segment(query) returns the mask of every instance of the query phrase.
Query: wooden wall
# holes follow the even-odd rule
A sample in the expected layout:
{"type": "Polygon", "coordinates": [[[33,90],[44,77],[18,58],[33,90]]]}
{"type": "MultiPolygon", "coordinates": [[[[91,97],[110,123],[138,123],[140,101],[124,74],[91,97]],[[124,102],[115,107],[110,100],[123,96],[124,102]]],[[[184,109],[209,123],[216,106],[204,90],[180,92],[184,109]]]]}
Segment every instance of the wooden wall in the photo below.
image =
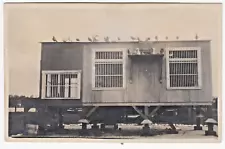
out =
{"type": "Polygon", "coordinates": [[[196,47],[200,46],[202,48],[201,52],[202,62],[202,89],[198,90],[168,90],[166,87],[166,64],[165,57],[162,58],[158,57],[152,57],[146,60],[130,60],[130,58],[126,57],[126,88],[119,90],[108,90],[102,91],[96,90],[92,90],[92,49],[101,48],[118,48],[125,49],[139,47],[144,45],[129,42],[113,43],[75,43],[47,44],[43,47],[42,56],[42,70],[78,70],[76,69],[82,70],[82,103],[102,103],[115,104],[117,105],[121,103],[138,103],[143,104],[147,103],[209,103],[212,99],[212,89],[211,68],[210,41],[176,41],[170,42],[166,41],[164,42],[155,42],[154,47],[159,50],[162,48],[171,47],[196,47]],[[162,77],[162,81],[160,84],[160,75],[162,77]]]}
{"type": "Polygon", "coordinates": [[[126,88],[119,90],[104,90],[106,91],[92,90],[92,50],[92,49],[99,48],[126,48],[137,47],[140,45],[132,43],[127,44],[123,43],[101,44],[90,44],[85,46],[84,51],[84,58],[85,62],[83,64],[84,71],[83,72],[83,88],[83,102],[86,103],[139,103],[141,104],[148,103],[204,103],[211,102],[212,98],[211,66],[210,57],[210,42],[197,42],[159,42],[154,44],[154,48],[159,49],[169,47],[193,47],[200,46],[202,49],[202,89],[198,90],[168,90],[166,87],[166,64],[165,57],[162,58],[158,57],[152,57],[146,60],[143,59],[139,60],[130,60],[127,56],[126,63],[126,88]],[[132,82],[130,82],[130,75],[132,75],[132,82]],[[162,77],[162,81],[160,84],[160,75],[162,77]],[[130,67],[132,67],[132,72],[130,72],[130,67]]]}

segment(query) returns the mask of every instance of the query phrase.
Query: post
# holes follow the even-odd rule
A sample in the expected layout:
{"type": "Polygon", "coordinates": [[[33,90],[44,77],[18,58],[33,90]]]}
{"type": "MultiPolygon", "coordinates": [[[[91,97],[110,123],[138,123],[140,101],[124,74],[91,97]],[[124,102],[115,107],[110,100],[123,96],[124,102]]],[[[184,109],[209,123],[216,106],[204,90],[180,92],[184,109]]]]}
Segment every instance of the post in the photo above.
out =
{"type": "Polygon", "coordinates": [[[144,113],[147,117],[148,116],[149,112],[148,106],[144,106],[144,113]]]}
{"type": "Polygon", "coordinates": [[[196,107],[196,126],[194,126],[194,130],[202,130],[202,127],[200,126],[201,120],[200,113],[201,115],[200,108],[201,107],[196,107]]]}
{"type": "Polygon", "coordinates": [[[82,130],[86,130],[87,128],[87,123],[82,123],[82,130]]]}
{"type": "Polygon", "coordinates": [[[60,108],[58,109],[59,119],[59,128],[62,129],[64,128],[63,123],[62,109],[60,108]]]}
{"type": "Polygon", "coordinates": [[[191,124],[192,120],[192,107],[188,107],[188,123],[191,124]]]}
{"type": "Polygon", "coordinates": [[[207,114],[208,118],[205,123],[208,125],[208,129],[209,130],[205,131],[205,135],[210,135],[217,136],[216,132],[213,130],[214,125],[218,123],[211,117],[213,117],[212,112],[212,106],[213,105],[207,107],[207,114]]]}

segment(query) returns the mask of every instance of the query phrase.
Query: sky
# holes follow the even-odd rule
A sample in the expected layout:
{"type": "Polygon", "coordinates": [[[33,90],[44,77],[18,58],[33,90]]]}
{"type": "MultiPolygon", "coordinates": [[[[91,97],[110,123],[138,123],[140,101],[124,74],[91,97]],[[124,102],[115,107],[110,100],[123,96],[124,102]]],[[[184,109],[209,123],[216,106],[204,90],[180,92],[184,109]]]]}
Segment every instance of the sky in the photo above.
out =
{"type": "Polygon", "coordinates": [[[76,37],[83,41],[87,41],[88,37],[98,34],[101,41],[105,36],[109,36],[113,41],[118,37],[125,41],[130,40],[130,36],[137,36],[143,39],[149,36],[152,40],[156,35],[161,40],[165,40],[166,35],[171,40],[176,40],[176,35],[181,40],[194,40],[197,32],[200,40],[211,40],[211,53],[212,69],[213,91],[213,96],[221,96],[221,87],[222,83],[221,79],[222,59],[222,4],[71,4],[73,3],[65,4],[31,4],[5,4],[4,9],[4,40],[5,60],[8,83],[8,88],[9,94],[31,96],[38,96],[39,90],[39,79],[41,46],[40,42],[50,41],[54,35],[58,41],[69,38],[75,41],[76,37]]]}

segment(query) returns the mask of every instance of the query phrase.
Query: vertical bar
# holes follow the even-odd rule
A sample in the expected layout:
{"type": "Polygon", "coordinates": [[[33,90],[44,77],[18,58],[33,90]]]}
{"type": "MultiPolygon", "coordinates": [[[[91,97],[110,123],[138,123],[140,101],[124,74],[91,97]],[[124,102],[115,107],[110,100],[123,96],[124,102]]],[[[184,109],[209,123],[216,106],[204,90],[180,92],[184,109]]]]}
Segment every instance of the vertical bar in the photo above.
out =
{"type": "Polygon", "coordinates": [[[105,71],[106,67],[106,63],[104,63],[104,67],[103,71],[104,69],[103,74],[104,74],[103,81],[103,87],[105,87],[106,77],[106,72],[105,74],[106,69],[105,71]]]}
{"type": "Polygon", "coordinates": [[[76,78],[75,77],[71,77],[71,98],[77,98],[77,93],[76,95],[77,90],[75,89],[77,89],[76,82],[76,78]]]}
{"type": "Polygon", "coordinates": [[[69,97],[69,78],[67,77],[65,77],[65,96],[64,94],[65,98],[67,98],[69,97]]]}
{"type": "Polygon", "coordinates": [[[47,74],[47,97],[51,97],[51,74],[47,74]]]}
{"type": "Polygon", "coordinates": [[[112,87],[112,80],[111,82],[113,74],[113,73],[112,69],[113,65],[111,62],[109,65],[109,72],[108,85],[109,83],[108,87],[112,87]]]}
{"type": "Polygon", "coordinates": [[[53,92],[53,87],[54,79],[53,81],[54,75],[55,74],[50,74],[51,76],[51,86],[50,84],[51,92],[50,97],[54,97],[53,92]]]}
{"type": "Polygon", "coordinates": [[[57,90],[58,88],[57,93],[57,97],[60,97],[60,74],[57,74],[58,83],[57,86],[57,90]]]}
{"type": "MultiPolygon", "coordinates": [[[[119,84],[118,77],[117,75],[116,80],[116,87],[120,86],[117,84],[119,84]]],[[[118,64],[116,64],[116,72],[118,72],[118,64]]],[[[118,54],[118,53],[117,52],[117,54],[118,54]]]]}

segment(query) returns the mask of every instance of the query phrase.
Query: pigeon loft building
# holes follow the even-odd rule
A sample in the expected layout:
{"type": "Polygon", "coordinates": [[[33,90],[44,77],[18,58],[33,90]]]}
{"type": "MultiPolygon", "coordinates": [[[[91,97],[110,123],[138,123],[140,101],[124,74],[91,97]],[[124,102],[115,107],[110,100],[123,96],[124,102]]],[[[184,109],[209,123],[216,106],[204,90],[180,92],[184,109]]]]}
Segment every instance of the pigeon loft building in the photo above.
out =
{"type": "Polygon", "coordinates": [[[46,42],[42,43],[41,61],[40,96],[42,100],[73,100],[85,106],[172,106],[177,105],[181,106],[186,105],[206,105],[211,104],[212,98],[211,64],[210,57],[210,41],[159,41],[157,42],[142,43],[136,42],[116,42],[112,43],[96,42],[46,42]]]}
{"type": "MultiPolygon", "coordinates": [[[[167,109],[185,107],[190,107],[193,111],[193,106],[197,115],[205,111],[200,108],[212,105],[212,90],[211,67],[210,41],[192,40],[194,41],[180,41],[175,41],[130,42],[45,42],[41,43],[40,82],[40,98],[32,101],[36,103],[36,107],[42,110],[39,110],[42,116],[48,116],[42,112],[58,114],[57,125],[61,127],[66,123],[82,123],[82,128],[86,129],[87,122],[94,124],[101,123],[103,129],[105,125],[113,125],[117,128],[117,123],[123,123],[127,122],[128,116],[134,114],[138,114],[141,121],[153,121],[153,118],[158,117],[161,113],[167,109]],[[74,113],[67,114],[70,109],[74,113]]],[[[198,119],[196,129],[200,128],[200,122],[198,119]]],[[[47,120],[38,125],[46,126],[47,120]]],[[[35,104],[27,104],[28,108],[35,104]]],[[[166,121],[174,128],[170,121],[166,121]]],[[[24,104],[29,102],[27,100],[24,104]]]]}
{"type": "Polygon", "coordinates": [[[145,113],[138,110],[141,109],[148,115],[149,110],[153,107],[166,106],[203,106],[212,104],[212,87],[211,72],[210,49],[210,41],[157,41],[153,42],[111,42],[107,43],[103,42],[42,42],[40,90],[40,97],[44,100],[53,100],[74,101],[74,105],[79,104],[85,107],[92,107],[106,110],[105,114],[111,110],[118,113],[118,107],[131,107],[140,113],[145,113]]]}

